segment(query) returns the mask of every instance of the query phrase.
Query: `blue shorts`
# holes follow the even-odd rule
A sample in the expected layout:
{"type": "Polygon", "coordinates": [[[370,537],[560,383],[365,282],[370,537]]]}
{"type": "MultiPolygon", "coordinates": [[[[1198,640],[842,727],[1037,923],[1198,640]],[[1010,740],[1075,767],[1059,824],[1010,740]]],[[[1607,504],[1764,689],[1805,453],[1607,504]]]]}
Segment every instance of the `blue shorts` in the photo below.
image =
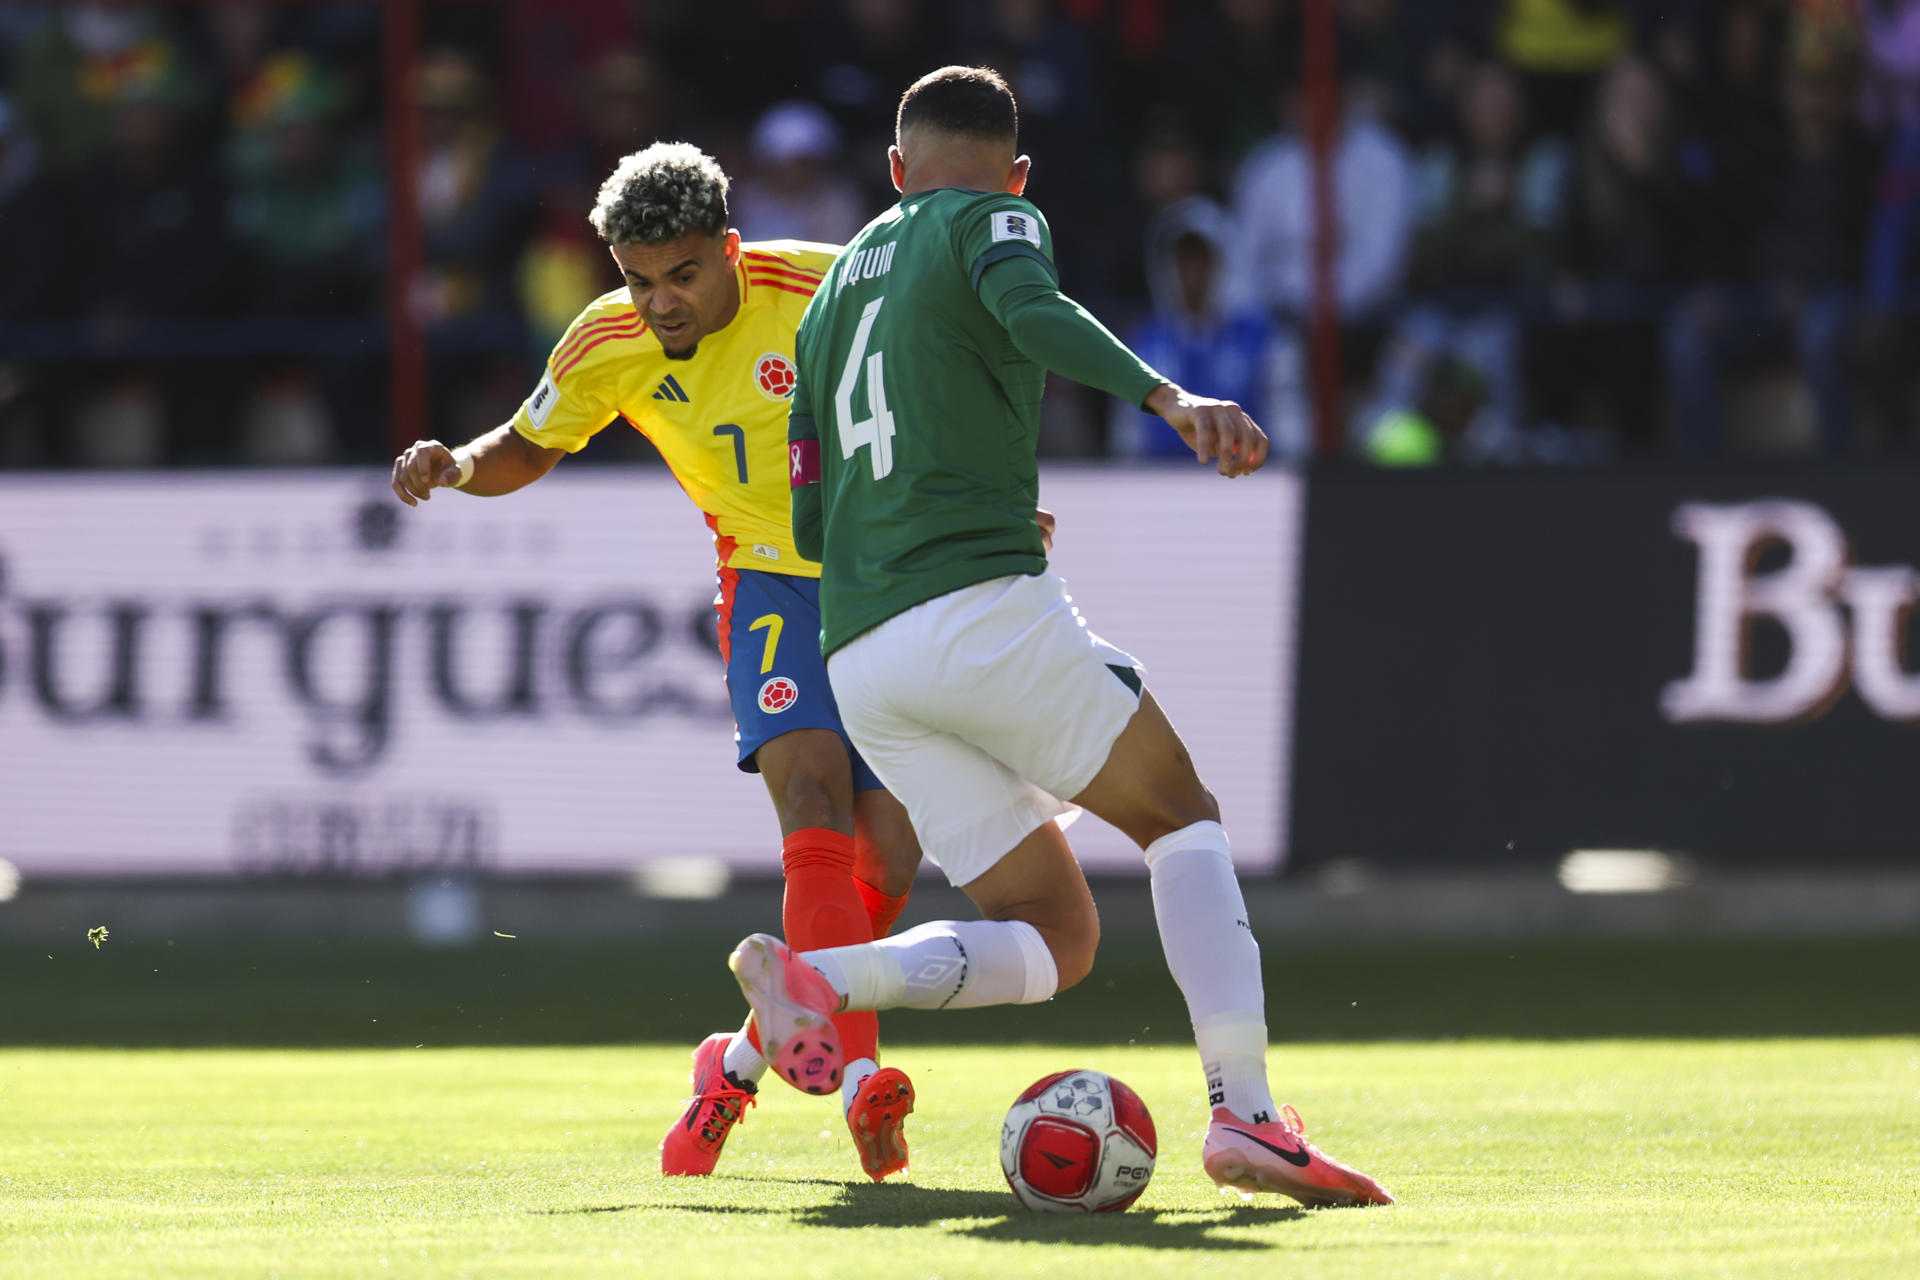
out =
{"type": "Polygon", "coordinates": [[[736,728],[739,769],[757,774],[756,751],[767,742],[797,729],[827,729],[839,735],[850,757],[855,792],[880,789],[884,786],[860,756],[845,732],[820,650],[819,580],[764,571],[722,569],[716,602],[719,641],[736,728]]]}

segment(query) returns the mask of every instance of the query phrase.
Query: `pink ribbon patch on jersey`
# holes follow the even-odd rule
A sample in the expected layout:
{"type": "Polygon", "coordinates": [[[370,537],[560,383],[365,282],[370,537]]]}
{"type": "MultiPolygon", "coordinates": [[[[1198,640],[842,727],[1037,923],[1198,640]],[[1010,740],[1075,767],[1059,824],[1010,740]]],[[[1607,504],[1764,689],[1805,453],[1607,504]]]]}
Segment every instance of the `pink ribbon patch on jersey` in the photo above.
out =
{"type": "Polygon", "coordinates": [[[789,442],[790,466],[790,488],[797,488],[820,482],[820,460],[819,441],[812,439],[793,441],[789,442]]]}

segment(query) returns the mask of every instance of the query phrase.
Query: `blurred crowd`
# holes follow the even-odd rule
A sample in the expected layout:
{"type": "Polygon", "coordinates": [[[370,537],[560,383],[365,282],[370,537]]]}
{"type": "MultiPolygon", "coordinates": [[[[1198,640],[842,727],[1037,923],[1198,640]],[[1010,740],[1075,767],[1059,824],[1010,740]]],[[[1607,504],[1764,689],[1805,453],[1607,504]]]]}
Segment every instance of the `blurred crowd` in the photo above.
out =
{"type": "MultiPolygon", "coordinates": [[[[734,178],[734,222],[749,239],[843,240],[892,199],[883,158],[898,92],[926,69],[955,60],[997,66],[1016,87],[1036,199],[1053,225],[1063,284],[1173,378],[1248,403],[1288,455],[1313,448],[1306,331],[1315,260],[1300,0],[443,0],[423,6],[416,95],[424,266],[410,302],[429,334],[431,422],[390,425],[386,403],[387,211],[380,9],[375,3],[0,4],[0,467],[380,462],[397,436],[464,439],[503,420],[532,386],[547,349],[584,302],[619,283],[584,216],[616,158],[657,138],[687,138],[716,154],[734,178]]],[[[1334,0],[1338,75],[1332,276],[1340,314],[1339,450],[1382,464],[1580,462],[1683,454],[1899,452],[1912,444],[1920,248],[1920,0],[1334,0]]],[[[1049,400],[1043,446],[1054,456],[1174,456],[1180,444],[1158,421],[1064,384],[1049,400]]],[[[609,432],[599,455],[639,457],[633,432],[609,432]]]]}

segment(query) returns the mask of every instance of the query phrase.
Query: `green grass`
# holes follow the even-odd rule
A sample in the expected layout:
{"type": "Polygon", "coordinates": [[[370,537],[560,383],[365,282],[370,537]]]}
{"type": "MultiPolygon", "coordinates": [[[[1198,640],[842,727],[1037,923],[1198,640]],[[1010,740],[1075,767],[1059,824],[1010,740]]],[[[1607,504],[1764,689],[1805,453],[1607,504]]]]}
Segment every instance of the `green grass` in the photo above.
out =
{"type": "Polygon", "coordinates": [[[1393,1208],[1313,1212],[1221,1199],[1197,1169],[1203,1112],[1191,1050],[1167,1046],[911,1046],[894,1055],[921,1087],[911,1181],[874,1187],[859,1178],[833,1105],[770,1084],[712,1180],[660,1178],[652,1151],[684,1088],[685,1048],[592,1046],[395,1049],[0,1049],[0,1273],[10,1277],[179,1276],[652,1276],[945,1277],[1249,1275],[1387,1277],[1592,1276],[1891,1277],[1920,1275],[1920,1038],[1392,1043],[1276,1046],[1274,1073],[1327,1149],[1378,1175],[1402,1200],[1393,1208]],[[999,1180],[996,1127],[1010,1095],[1034,1076],[1077,1063],[1107,1068],[1137,1086],[1156,1114],[1163,1142],[1158,1171],[1138,1209],[1122,1218],[1057,1219],[1022,1212],[999,1180]]]}
{"type": "Polygon", "coordinates": [[[104,946],[0,947],[0,1277],[191,1276],[776,1276],[810,1280],[1039,1276],[1516,1277],[1920,1276],[1920,986],[1920,938],[1266,945],[1275,1081],[1328,1150],[1379,1176],[1403,1201],[1385,1210],[1313,1212],[1221,1199],[1197,1169],[1203,1112],[1183,1008],[1151,938],[1110,934],[1092,979],[1046,1005],[955,1014],[887,1014],[884,1035],[921,1090],[911,1183],[871,1187],[859,1175],[832,1105],[771,1084],[712,1180],[662,1179],[654,1145],[679,1108],[690,1045],[740,1015],[719,938],[660,938],[577,946],[504,939],[444,952],[394,946],[128,943],[118,931],[104,946]],[[1011,1095],[1039,1074],[1083,1063],[1116,1072],[1143,1093],[1159,1122],[1164,1155],[1141,1207],[1119,1219],[1061,1220],[1020,1211],[998,1175],[997,1126],[1011,1095]]]}
{"type": "MultiPolygon", "coordinates": [[[[79,935],[59,947],[0,946],[0,1045],[437,1047],[488,1044],[690,1043],[739,1016],[741,1000],[723,961],[736,937],[655,937],[620,943],[564,945],[486,937],[472,948],[436,951],[398,945],[230,944],[202,939],[129,946],[116,935],[97,951],[79,935]]],[[[1749,1037],[1920,1034],[1920,984],[1896,976],[1920,973],[1920,936],[1864,939],[1574,940],[1487,944],[1362,942],[1294,947],[1281,938],[1262,945],[1276,1039],[1338,1041],[1439,1038],[1749,1037]]],[[[1186,1013],[1153,937],[1113,933],[1104,940],[1092,978],[1048,1004],[955,1016],[905,1011],[888,1016],[889,1042],[1189,1043],[1186,1013]]]]}

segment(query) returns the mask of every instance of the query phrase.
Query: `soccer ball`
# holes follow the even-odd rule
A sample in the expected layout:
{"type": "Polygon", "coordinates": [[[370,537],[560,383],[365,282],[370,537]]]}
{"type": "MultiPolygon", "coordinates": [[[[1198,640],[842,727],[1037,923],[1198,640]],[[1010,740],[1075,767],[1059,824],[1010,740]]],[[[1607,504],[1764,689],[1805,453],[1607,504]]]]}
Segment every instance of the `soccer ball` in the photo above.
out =
{"type": "Polygon", "coordinates": [[[1095,1070],[1070,1070],[1049,1075],[1029,1086],[1013,1104],[1003,1124],[1000,1148],[1002,1168],[1011,1190],[1026,1208],[1041,1212],[1066,1213],[1120,1212],[1128,1208],[1146,1188],[1154,1166],[1158,1143],[1152,1118],[1138,1095],[1121,1081],[1095,1070]]]}

